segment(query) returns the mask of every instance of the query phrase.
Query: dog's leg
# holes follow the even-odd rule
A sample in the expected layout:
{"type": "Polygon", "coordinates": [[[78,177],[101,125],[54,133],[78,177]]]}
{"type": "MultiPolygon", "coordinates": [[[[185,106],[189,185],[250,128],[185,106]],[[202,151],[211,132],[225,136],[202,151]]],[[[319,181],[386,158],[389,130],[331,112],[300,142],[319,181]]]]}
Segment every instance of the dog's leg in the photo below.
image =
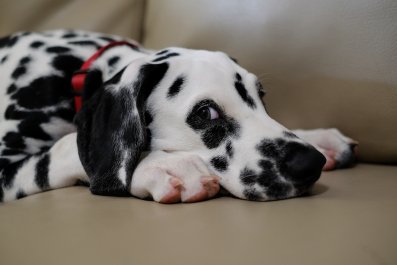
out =
{"type": "Polygon", "coordinates": [[[140,198],[153,198],[155,201],[163,203],[188,202],[195,202],[204,200],[212,197],[216,195],[220,189],[219,184],[219,178],[210,172],[202,160],[197,156],[189,154],[179,153],[169,153],[161,151],[156,151],[151,153],[140,162],[133,175],[131,185],[131,194],[140,198]]]}
{"type": "Polygon", "coordinates": [[[338,168],[343,168],[351,166],[355,161],[355,153],[357,152],[357,148],[358,142],[342,134],[339,130],[335,129],[317,129],[313,130],[295,130],[292,132],[300,138],[309,143],[315,147],[326,157],[327,161],[323,169],[324,170],[332,170],[338,168]]]}
{"type": "Polygon", "coordinates": [[[59,140],[46,152],[39,154],[31,155],[17,162],[12,163],[3,168],[0,174],[0,200],[7,201],[18,199],[22,197],[47,190],[55,189],[74,185],[79,180],[88,181],[84,170],[82,166],[77,152],[76,133],[72,133],[63,137],[59,140]]]}

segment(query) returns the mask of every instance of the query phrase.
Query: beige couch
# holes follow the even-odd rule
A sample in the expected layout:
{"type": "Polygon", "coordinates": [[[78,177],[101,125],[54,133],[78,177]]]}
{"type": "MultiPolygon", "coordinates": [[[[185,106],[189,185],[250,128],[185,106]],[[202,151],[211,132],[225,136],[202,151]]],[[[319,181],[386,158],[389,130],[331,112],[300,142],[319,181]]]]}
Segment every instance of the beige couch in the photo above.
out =
{"type": "Polygon", "coordinates": [[[306,0],[170,0],[166,1],[98,0],[75,1],[59,0],[0,0],[0,34],[4,35],[17,30],[38,30],[58,28],[79,28],[107,32],[135,38],[151,49],[179,46],[225,51],[238,59],[240,63],[261,78],[268,92],[265,101],[272,116],[290,128],[336,127],[360,142],[359,163],[354,168],[324,173],[313,189],[314,196],[266,203],[251,202],[230,198],[222,198],[195,204],[164,205],[135,199],[92,196],[86,188],[75,187],[42,193],[0,206],[0,264],[292,264],[397,264],[397,56],[397,2],[392,0],[354,0],[350,1],[306,0]]]}

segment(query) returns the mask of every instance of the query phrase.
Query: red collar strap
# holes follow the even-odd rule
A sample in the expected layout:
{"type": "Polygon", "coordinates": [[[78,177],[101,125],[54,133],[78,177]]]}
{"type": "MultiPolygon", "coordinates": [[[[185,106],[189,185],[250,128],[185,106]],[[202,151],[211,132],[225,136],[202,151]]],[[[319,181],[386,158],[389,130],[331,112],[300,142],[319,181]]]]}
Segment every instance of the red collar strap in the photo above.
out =
{"type": "Polygon", "coordinates": [[[116,41],[108,44],[104,46],[99,49],[87,60],[86,60],[78,71],[74,72],[72,79],[72,87],[74,94],[75,108],[76,112],[80,111],[82,104],[82,93],[84,86],[86,77],[89,69],[94,61],[99,57],[107,50],[113,47],[125,45],[129,46],[134,49],[138,49],[138,46],[129,42],[125,41],[116,41]]]}

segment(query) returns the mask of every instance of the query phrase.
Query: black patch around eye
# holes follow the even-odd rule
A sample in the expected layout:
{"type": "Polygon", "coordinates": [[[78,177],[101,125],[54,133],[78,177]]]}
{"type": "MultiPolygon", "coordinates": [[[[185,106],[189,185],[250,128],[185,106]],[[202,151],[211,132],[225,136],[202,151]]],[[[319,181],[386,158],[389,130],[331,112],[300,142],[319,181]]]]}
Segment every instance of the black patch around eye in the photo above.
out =
{"type": "Polygon", "coordinates": [[[220,145],[231,136],[237,137],[239,132],[240,127],[238,123],[232,118],[228,117],[224,114],[216,103],[211,100],[203,100],[195,105],[192,110],[188,115],[186,122],[191,128],[200,133],[202,141],[208,148],[212,149],[217,147],[220,145]],[[199,110],[204,106],[213,107],[218,113],[221,118],[213,120],[209,120],[200,118],[199,114],[199,110]]]}
{"type": "Polygon", "coordinates": [[[68,44],[83,46],[92,46],[98,49],[102,46],[93,41],[89,40],[84,40],[82,41],[69,41],[68,44]]]}
{"type": "Polygon", "coordinates": [[[48,173],[49,169],[50,157],[48,154],[46,154],[41,158],[40,158],[36,165],[36,169],[35,182],[38,187],[42,190],[45,190],[49,188],[50,187],[49,184],[48,173]]]}
{"type": "Polygon", "coordinates": [[[17,200],[23,198],[27,196],[27,194],[21,189],[19,190],[18,191],[16,195],[16,198],[17,200]]]}
{"type": "Polygon", "coordinates": [[[169,89],[167,96],[168,98],[172,98],[173,97],[179,93],[184,83],[184,77],[180,76],[175,80],[169,89]]]}
{"type": "Polygon", "coordinates": [[[234,84],[237,91],[240,96],[243,100],[250,108],[255,109],[256,107],[256,105],[253,99],[248,93],[248,92],[243,83],[241,77],[237,72],[235,76],[236,80],[234,84]]]}
{"type": "Polygon", "coordinates": [[[217,156],[211,159],[211,161],[212,166],[217,170],[217,171],[222,172],[226,170],[227,170],[228,165],[228,161],[227,161],[226,157],[221,156],[217,156]]]}
{"type": "Polygon", "coordinates": [[[53,47],[48,47],[46,50],[47,52],[52,53],[65,53],[70,51],[71,49],[67,47],[57,46],[51,46],[53,47]]]}
{"type": "Polygon", "coordinates": [[[108,60],[108,65],[111,67],[115,65],[115,64],[119,62],[120,58],[121,57],[115,56],[111,58],[108,60]]]}
{"type": "Polygon", "coordinates": [[[167,59],[171,57],[179,56],[179,54],[177,53],[170,53],[168,54],[167,54],[161,57],[159,57],[153,60],[153,62],[156,62],[161,61],[167,59]]]}
{"type": "Polygon", "coordinates": [[[44,45],[44,42],[39,41],[35,41],[31,43],[30,46],[30,47],[34,48],[38,48],[44,45]]]}
{"type": "Polygon", "coordinates": [[[22,66],[17,67],[14,71],[13,70],[12,77],[13,79],[17,79],[26,73],[27,69],[26,71],[26,67],[22,66]]]}

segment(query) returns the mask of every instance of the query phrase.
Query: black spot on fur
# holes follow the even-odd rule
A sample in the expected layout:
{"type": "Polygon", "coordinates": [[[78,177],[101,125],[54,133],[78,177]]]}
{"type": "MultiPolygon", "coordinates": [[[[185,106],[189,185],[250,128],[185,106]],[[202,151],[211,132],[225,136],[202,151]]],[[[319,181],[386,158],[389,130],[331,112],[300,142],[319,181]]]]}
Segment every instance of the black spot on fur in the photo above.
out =
{"type": "Polygon", "coordinates": [[[211,161],[212,166],[217,170],[217,171],[222,172],[226,170],[227,170],[228,164],[228,162],[226,158],[222,156],[217,156],[211,159],[211,161]]]}
{"type": "Polygon", "coordinates": [[[24,164],[25,160],[22,160],[17,162],[11,163],[5,166],[2,171],[3,187],[8,188],[10,188],[13,184],[14,179],[16,174],[23,164],[24,164]]]}
{"type": "Polygon", "coordinates": [[[8,36],[1,38],[0,39],[0,48],[9,47],[10,47],[14,46],[17,41],[18,41],[19,37],[15,35],[16,36],[8,36]]]}
{"type": "Polygon", "coordinates": [[[147,110],[145,112],[145,123],[147,127],[153,120],[153,117],[151,113],[147,110]]]}
{"type": "Polygon", "coordinates": [[[179,93],[183,85],[184,81],[184,77],[180,76],[175,80],[169,89],[167,96],[168,98],[172,98],[173,97],[179,93]]]}
{"type": "Polygon", "coordinates": [[[35,115],[31,115],[27,116],[24,120],[22,120],[18,126],[18,130],[23,136],[37,139],[46,141],[48,140],[52,140],[52,137],[49,135],[42,129],[41,124],[44,123],[48,122],[49,120],[48,116],[47,116],[42,113],[35,113],[35,115]]]}
{"type": "Polygon", "coordinates": [[[17,90],[17,88],[15,84],[11,84],[7,89],[7,94],[11,94],[17,90]]]}
{"type": "Polygon", "coordinates": [[[103,36],[98,38],[106,41],[111,42],[115,41],[116,40],[110,37],[103,36]]]}
{"type": "Polygon", "coordinates": [[[34,48],[38,48],[44,45],[44,42],[40,41],[35,41],[31,43],[30,46],[30,47],[34,48]]]}
{"type": "Polygon", "coordinates": [[[20,61],[20,64],[23,65],[29,63],[31,61],[31,57],[27,56],[23,57],[20,61]]]}
{"type": "Polygon", "coordinates": [[[5,156],[21,155],[25,154],[24,152],[19,150],[13,149],[5,149],[2,151],[2,155],[5,156]]]}
{"type": "Polygon", "coordinates": [[[14,132],[8,132],[3,138],[3,142],[4,142],[6,146],[12,149],[21,149],[25,148],[25,143],[23,138],[20,133],[14,132]]]}
{"type": "Polygon", "coordinates": [[[67,33],[63,35],[62,38],[66,38],[66,39],[70,38],[74,38],[78,36],[79,35],[77,35],[74,33],[67,33]]]}
{"type": "Polygon", "coordinates": [[[235,76],[236,80],[235,83],[235,87],[238,93],[243,100],[250,108],[255,109],[256,107],[256,105],[254,101],[250,95],[249,96],[248,92],[243,83],[241,77],[237,72],[235,76]]]}
{"type": "Polygon", "coordinates": [[[143,105],[147,99],[163,78],[168,70],[169,66],[167,63],[162,63],[160,64],[147,64],[142,66],[140,70],[138,80],[141,80],[139,87],[139,89],[135,89],[133,93],[138,93],[137,98],[137,105],[139,110],[142,110],[143,105]]]}
{"type": "Polygon", "coordinates": [[[115,56],[111,58],[108,60],[108,65],[111,67],[115,65],[115,64],[119,62],[120,58],[121,57],[115,56]]]}
{"type": "Polygon", "coordinates": [[[26,73],[27,69],[26,71],[26,67],[22,66],[17,67],[14,71],[13,70],[12,77],[13,79],[17,79],[26,73]]]}
{"type": "Polygon", "coordinates": [[[17,100],[18,105],[24,108],[32,109],[36,109],[54,105],[63,101],[72,99],[72,93],[68,79],[62,77],[56,76],[46,76],[35,79],[28,86],[19,88],[16,93],[11,96],[12,99],[17,100]]]}
{"type": "Polygon", "coordinates": [[[92,46],[96,48],[97,49],[98,49],[102,46],[97,43],[91,40],[85,40],[81,41],[71,41],[67,43],[69,44],[83,46],[92,46]]]}
{"type": "Polygon", "coordinates": [[[55,110],[44,113],[43,111],[32,111],[34,110],[26,111],[17,109],[16,105],[9,105],[5,112],[5,118],[8,119],[18,120],[29,119],[33,119],[33,116],[35,120],[41,120],[41,122],[44,122],[48,120],[50,120],[45,117],[55,116],[71,122],[73,119],[75,113],[74,112],[71,106],[68,108],[56,108],[55,110]]]}
{"type": "Polygon", "coordinates": [[[1,60],[1,63],[3,63],[7,61],[8,57],[6,54],[1,60]]]}
{"type": "Polygon", "coordinates": [[[244,190],[243,195],[244,195],[246,199],[253,201],[257,201],[257,200],[261,199],[261,194],[253,188],[249,188],[244,190]]]}
{"type": "Polygon", "coordinates": [[[266,139],[263,139],[256,147],[256,148],[263,157],[276,158],[280,156],[281,155],[278,144],[276,144],[276,142],[266,139]]]}
{"type": "Polygon", "coordinates": [[[50,156],[47,154],[46,154],[37,162],[36,167],[36,169],[35,182],[39,188],[43,190],[47,190],[50,186],[49,187],[48,172],[48,168],[50,161],[50,156]]]}
{"type": "Polygon", "coordinates": [[[18,191],[16,195],[16,198],[17,200],[23,198],[27,196],[27,194],[21,189],[19,190],[18,191]]]}
{"type": "Polygon", "coordinates": [[[70,51],[71,49],[67,47],[57,46],[51,46],[53,47],[48,47],[46,50],[47,52],[52,53],[65,53],[70,51]]]}
{"type": "Polygon", "coordinates": [[[167,50],[163,50],[156,53],[156,55],[162,55],[169,52],[169,50],[165,49],[167,50]]]}
{"type": "Polygon", "coordinates": [[[251,186],[255,184],[256,182],[256,175],[254,171],[253,170],[246,167],[240,172],[240,178],[243,184],[246,185],[251,186]]]}
{"type": "Polygon", "coordinates": [[[60,55],[53,59],[52,65],[58,70],[62,71],[64,73],[64,77],[68,80],[64,80],[67,82],[67,86],[70,90],[70,79],[73,73],[79,69],[83,63],[83,62],[84,61],[77,57],[70,55],[60,55]]]}
{"type": "Polygon", "coordinates": [[[171,53],[167,54],[163,56],[157,58],[153,60],[153,62],[157,62],[167,59],[171,57],[179,56],[179,54],[177,53],[171,53]]]}
{"type": "MultiPolygon", "coordinates": [[[[3,180],[4,179],[0,178],[0,202],[3,202],[4,198],[3,185],[3,180]]],[[[1,158],[0,160],[0,170],[1,168],[1,158]]]]}
{"type": "Polygon", "coordinates": [[[298,138],[295,134],[289,131],[284,131],[283,133],[285,137],[291,138],[295,139],[298,138]]]}
{"type": "Polygon", "coordinates": [[[232,159],[234,152],[231,142],[229,142],[231,141],[227,142],[226,147],[226,153],[230,159],[231,157],[232,159]]]}
{"type": "Polygon", "coordinates": [[[258,96],[262,99],[264,97],[266,93],[262,85],[258,80],[256,83],[257,93],[258,91],[258,96]]]}

